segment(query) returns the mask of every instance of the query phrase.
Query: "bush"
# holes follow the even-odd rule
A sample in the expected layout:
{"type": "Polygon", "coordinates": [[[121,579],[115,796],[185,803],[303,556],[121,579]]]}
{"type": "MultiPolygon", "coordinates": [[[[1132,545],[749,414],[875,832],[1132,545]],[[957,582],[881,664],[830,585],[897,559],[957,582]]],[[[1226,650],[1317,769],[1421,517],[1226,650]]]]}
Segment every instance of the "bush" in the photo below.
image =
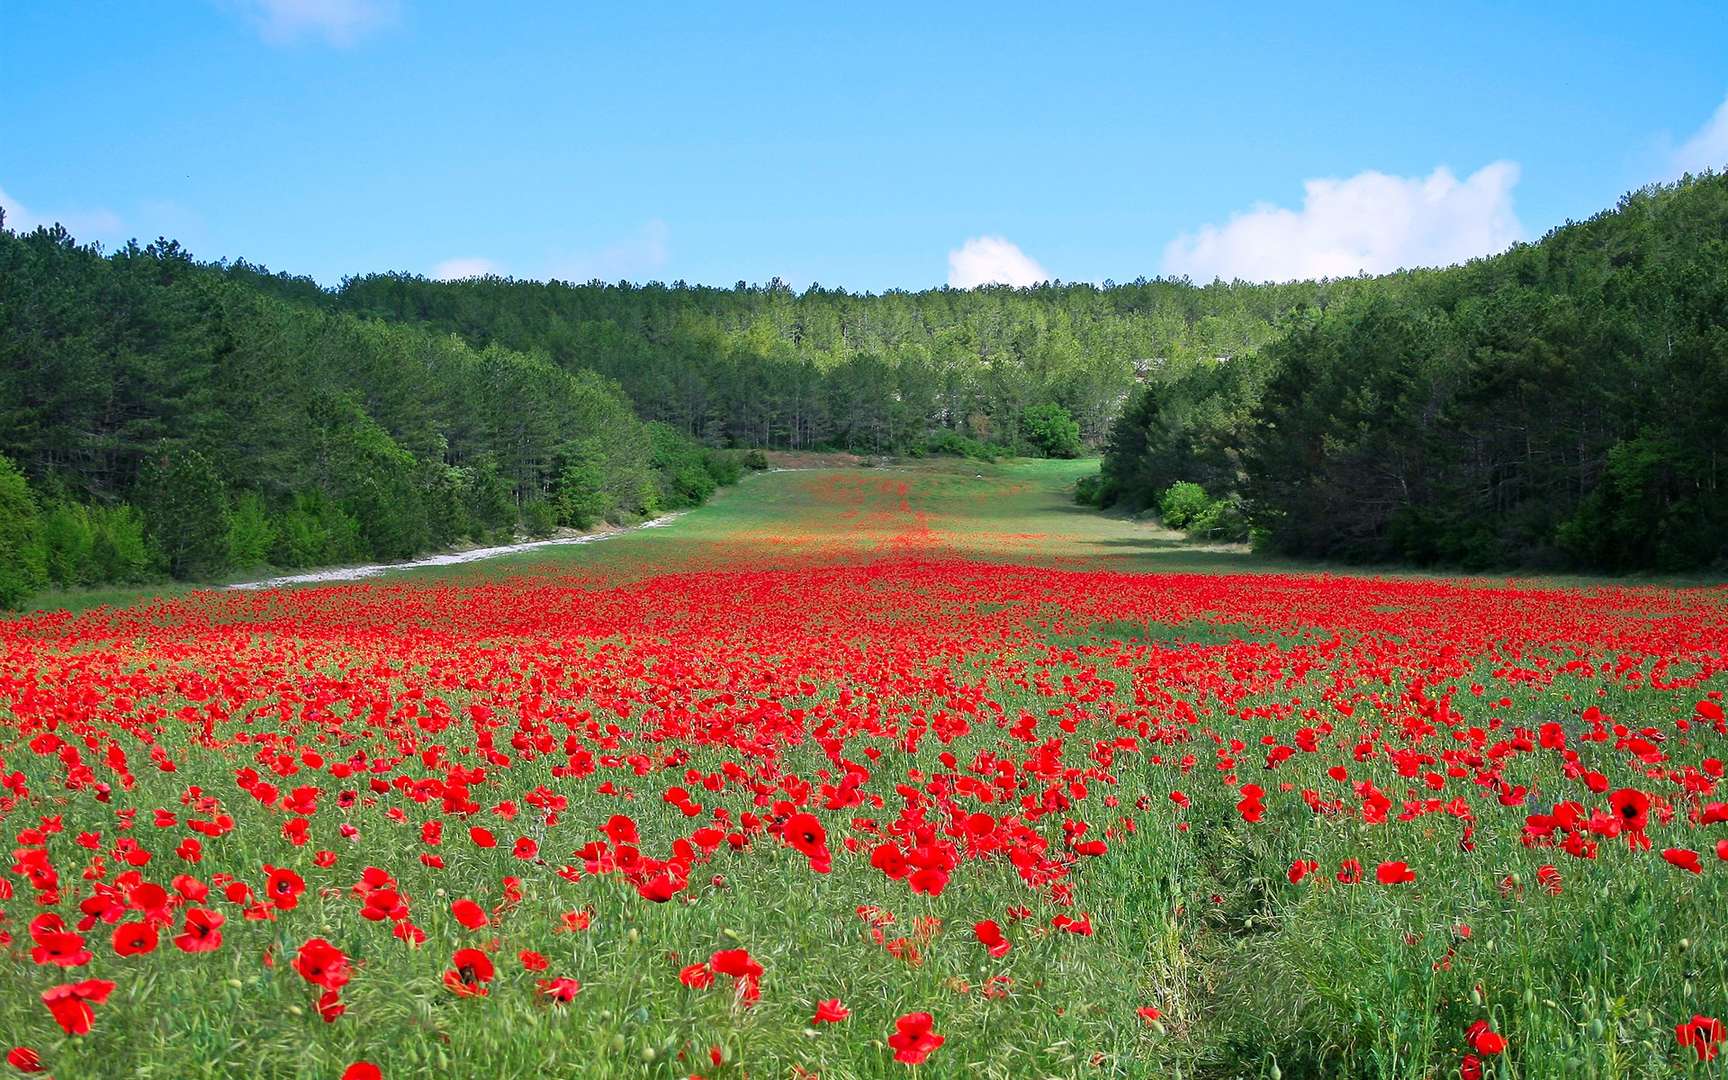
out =
{"type": "Polygon", "coordinates": [[[1212,500],[1189,522],[1188,529],[1191,533],[1208,539],[1229,542],[1241,542],[1247,540],[1249,533],[1248,522],[1238,503],[1233,499],[1212,500]]]}
{"type": "Polygon", "coordinates": [[[219,573],[227,565],[227,535],[228,501],[225,484],[210,460],[194,449],[159,447],[145,463],[140,484],[144,512],[150,538],[163,557],[169,574],[179,580],[219,573]]]}
{"type": "Polygon", "coordinates": [[[515,523],[516,511],[511,485],[500,475],[495,462],[488,456],[460,472],[459,489],[467,524],[467,535],[476,540],[488,539],[508,530],[515,523]]]}
{"type": "Polygon", "coordinates": [[[1159,499],[1159,516],[1167,527],[1185,530],[1198,537],[1231,542],[1243,542],[1249,538],[1249,521],[1238,498],[1231,496],[1215,500],[1209,497],[1202,486],[1184,481],[1172,484],[1159,499]]]}
{"type": "Polygon", "coordinates": [[[744,454],[742,463],[744,468],[753,471],[763,471],[769,469],[769,463],[764,452],[759,449],[751,449],[744,454]]]}
{"type": "Polygon", "coordinates": [[[538,539],[551,536],[558,526],[556,509],[551,501],[544,499],[535,499],[524,504],[522,511],[522,528],[529,537],[538,539]]]}
{"type": "Polygon", "coordinates": [[[1078,456],[1082,448],[1079,425],[1063,406],[1053,403],[1028,406],[1022,413],[1022,426],[1026,439],[1041,456],[1052,458],[1073,458],[1078,456]]]}
{"type": "Polygon", "coordinates": [[[324,564],[359,561],[364,555],[358,522],[320,492],[315,490],[298,494],[293,505],[280,519],[272,559],[277,565],[294,568],[324,564]]]}
{"type": "Polygon", "coordinates": [[[1074,494],[1075,502],[1080,505],[1099,509],[1102,505],[1103,477],[1095,474],[1082,477],[1076,482],[1074,494]]]}
{"type": "Polygon", "coordinates": [[[927,453],[948,455],[986,462],[994,462],[997,456],[993,448],[977,440],[956,431],[944,430],[931,437],[926,444],[927,453]]]}
{"type": "Polygon", "coordinates": [[[599,464],[590,459],[576,459],[566,464],[560,473],[554,501],[555,515],[559,523],[577,529],[586,530],[605,518],[612,508],[613,501],[606,492],[604,486],[605,476],[599,464]]]}
{"type": "Polygon", "coordinates": [[[741,455],[732,452],[709,450],[703,453],[703,466],[718,486],[729,486],[738,483],[742,477],[744,466],[741,455]]]}
{"type": "Polygon", "coordinates": [[[39,514],[36,534],[44,573],[48,582],[60,588],[89,584],[99,579],[94,572],[93,559],[95,532],[85,507],[72,503],[60,503],[39,514]]]}
{"type": "Polygon", "coordinates": [[[37,506],[24,477],[5,456],[0,456],[0,609],[20,606],[43,582],[41,555],[35,534],[38,521],[37,506]]]}
{"type": "Polygon", "coordinates": [[[679,431],[665,424],[655,423],[649,426],[652,439],[651,464],[658,477],[659,497],[656,501],[661,508],[672,510],[700,505],[710,497],[720,484],[715,472],[725,473],[727,467],[715,461],[715,452],[705,450],[679,431]]]}
{"type": "Polygon", "coordinates": [[[228,518],[226,547],[229,565],[241,569],[249,569],[265,565],[275,544],[277,529],[271,521],[261,498],[255,493],[248,492],[239,498],[228,518]]]}
{"type": "Polygon", "coordinates": [[[1204,489],[1200,485],[1190,482],[1182,481],[1171,485],[1162,495],[1159,502],[1159,515],[1166,526],[1175,529],[1186,529],[1201,514],[1207,509],[1211,501],[1204,489]]]}
{"type": "Polygon", "coordinates": [[[155,574],[159,558],[147,540],[144,519],[134,507],[124,504],[109,507],[93,506],[86,509],[94,533],[90,556],[90,580],[95,582],[138,583],[150,580],[155,574]]]}

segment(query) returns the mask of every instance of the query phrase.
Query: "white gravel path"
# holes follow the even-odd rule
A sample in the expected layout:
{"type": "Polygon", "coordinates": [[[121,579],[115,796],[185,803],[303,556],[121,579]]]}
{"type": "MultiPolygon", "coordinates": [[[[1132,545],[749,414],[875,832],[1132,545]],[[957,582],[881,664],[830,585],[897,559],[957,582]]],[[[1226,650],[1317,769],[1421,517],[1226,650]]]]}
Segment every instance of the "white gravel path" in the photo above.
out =
{"type": "Polygon", "coordinates": [[[666,515],[641,524],[611,531],[471,549],[463,551],[431,555],[400,562],[331,568],[249,582],[227,585],[227,589],[252,590],[294,585],[354,581],[398,570],[463,564],[542,548],[583,544],[601,541],[641,529],[666,527],[682,516],[681,512],[666,515]]]}

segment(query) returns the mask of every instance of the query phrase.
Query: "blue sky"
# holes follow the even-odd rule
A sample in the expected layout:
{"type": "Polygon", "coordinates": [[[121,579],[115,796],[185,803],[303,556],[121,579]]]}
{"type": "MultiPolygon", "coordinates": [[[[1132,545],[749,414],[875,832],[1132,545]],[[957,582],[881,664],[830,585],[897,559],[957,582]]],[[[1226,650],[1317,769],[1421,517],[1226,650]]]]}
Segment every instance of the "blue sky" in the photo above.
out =
{"type": "Polygon", "coordinates": [[[83,239],[176,236],[201,257],[239,256],[328,281],[371,270],[731,283],[772,278],[874,290],[993,280],[1124,280],[1167,273],[1275,278],[1457,261],[1609,206],[1621,192],[1691,167],[1728,165],[1728,17],[1713,3],[1466,5],[1239,5],[807,4],[440,3],[429,0],[163,0],[159,3],[8,0],[0,43],[0,194],[13,226],[62,219],[83,239]]]}

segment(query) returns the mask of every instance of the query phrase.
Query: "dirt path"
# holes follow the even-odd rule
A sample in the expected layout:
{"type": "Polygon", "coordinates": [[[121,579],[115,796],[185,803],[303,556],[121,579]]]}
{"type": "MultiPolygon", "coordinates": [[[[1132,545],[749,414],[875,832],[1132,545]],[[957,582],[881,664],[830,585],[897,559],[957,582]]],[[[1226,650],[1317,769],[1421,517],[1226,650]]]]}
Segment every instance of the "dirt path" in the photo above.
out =
{"type": "Polygon", "coordinates": [[[679,512],[666,515],[641,524],[609,531],[487,547],[425,556],[408,561],[322,569],[308,572],[228,585],[232,590],[254,590],[293,585],[353,581],[400,570],[456,565],[545,548],[594,543],[642,529],[666,527],[683,515],[679,512]]]}

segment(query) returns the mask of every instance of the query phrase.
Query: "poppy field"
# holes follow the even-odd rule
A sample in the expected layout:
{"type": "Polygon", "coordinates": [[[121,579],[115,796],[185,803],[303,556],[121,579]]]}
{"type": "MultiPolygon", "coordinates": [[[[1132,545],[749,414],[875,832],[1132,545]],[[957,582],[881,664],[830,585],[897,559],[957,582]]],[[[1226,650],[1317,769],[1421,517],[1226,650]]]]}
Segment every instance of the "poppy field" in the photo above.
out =
{"type": "Polygon", "coordinates": [[[0,622],[0,1032],[10,1071],[61,1077],[1023,1077],[1652,1077],[1721,1075],[1728,1005],[1727,593],[1720,589],[1267,573],[1146,572],[1103,537],[1061,547],[1071,515],[1030,480],[856,470],[763,477],[672,527],[493,572],[261,592],[213,592],[0,622]]]}

